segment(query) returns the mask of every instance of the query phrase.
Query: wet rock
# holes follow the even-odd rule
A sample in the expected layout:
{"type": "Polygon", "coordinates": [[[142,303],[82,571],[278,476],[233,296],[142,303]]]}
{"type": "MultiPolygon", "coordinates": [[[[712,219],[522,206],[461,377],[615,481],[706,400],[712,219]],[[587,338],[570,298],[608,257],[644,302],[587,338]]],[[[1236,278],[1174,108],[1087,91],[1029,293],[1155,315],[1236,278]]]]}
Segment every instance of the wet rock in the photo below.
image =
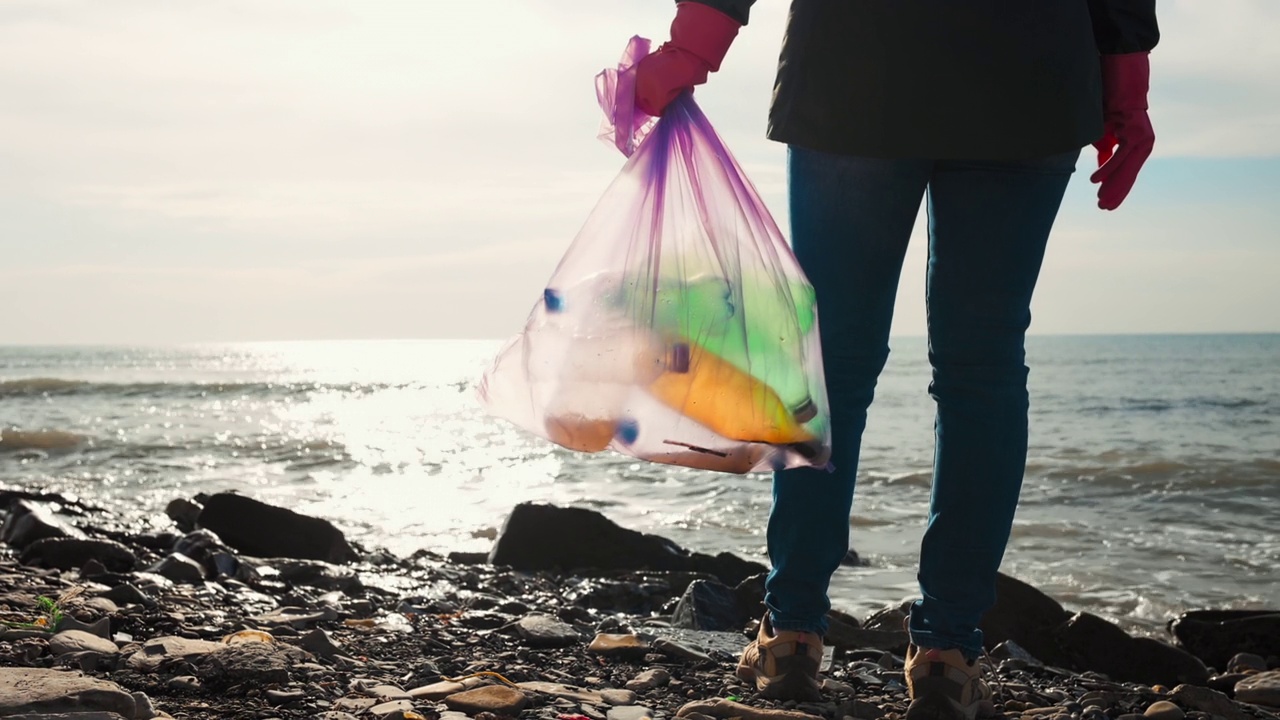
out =
{"type": "Polygon", "coordinates": [[[1150,720],[1183,720],[1185,713],[1178,705],[1168,701],[1157,701],[1148,706],[1143,715],[1150,720]]]}
{"type": "Polygon", "coordinates": [[[674,658],[693,663],[714,663],[714,659],[705,653],[669,639],[663,638],[656,638],[653,643],[653,649],[674,658]]]}
{"type": "Polygon", "coordinates": [[[115,713],[130,719],[135,718],[136,706],[133,696],[114,683],[88,677],[78,672],[68,672],[56,670],[0,667],[0,717],[25,714],[80,713],[100,712],[115,713]]]}
{"type": "Polygon", "coordinates": [[[1250,675],[1236,684],[1234,692],[1238,701],[1273,707],[1280,707],[1280,670],[1274,670],[1250,675]]]}
{"type": "Polygon", "coordinates": [[[526,644],[532,647],[562,647],[575,644],[581,640],[579,634],[573,627],[550,616],[542,614],[530,614],[519,620],[516,625],[516,631],[526,644]]]}
{"type": "Polygon", "coordinates": [[[588,569],[607,570],[659,570],[707,572],[730,584],[737,584],[749,576],[768,570],[764,566],[724,553],[714,557],[687,551],[665,538],[620,527],[598,512],[580,508],[562,508],[545,504],[523,503],[516,506],[506,520],[489,555],[490,564],[509,566],[518,570],[588,569]]]}
{"type": "Polygon", "coordinates": [[[146,641],[139,650],[130,656],[127,662],[128,667],[136,672],[147,673],[156,672],[162,665],[175,659],[188,660],[212,653],[224,647],[221,643],[170,636],[165,636],[146,641]]]}
{"type": "Polygon", "coordinates": [[[606,713],[607,720],[645,720],[652,717],[652,712],[648,707],[630,705],[632,706],[619,706],[610,708],[606,713]]]}
{"type": "Polygon", "coordinates": [[[744,618],[751,619],[763,618],[765,612],[764,599],[766,593],[765,584],[767,573],[758,573],[745,579],[736,585],[733,590],[736,600],[739,612],[744,618]]]}
{"type": "Polygon", "coordinates": [[[689,584],[684,593],[680,598],[673,613],[672,626],[697,630],[722,631],[739,629],[747,622],[747,617],[741,614],[738,605],[738,601],[734,591],[717,580],[695,580],[689,584]]]}
{"type": "Polygon", "coordinates": [[[21,549],[41,539],[69,537],[74,538],[84,538],[83,533],[55,516],[46,505],[19,499],[11,504],[0,532],[0,540],[16,548],[21,549]]]}
{"type": "Polygon", "coordinates": [[[649,642],[633,634],[598,633],[587,648],[588,652],[607,656],[622,657],[641,657],[649,650],[649,642]]]}
{"type": "Polygon", "coordinates": [[[56,633],[49,641],[49,650],[55,657],[72,653],[89,651],[105,654],[110,654],[118,651],[117,645],[110,640],[82,630],[70,630],[56,633]]]}
{"type": "Polygon", "coordinates": [[[1227,720],[1251,720],[1250,716],[1244,712],[1224,694],[1208,688],[1185,684],[1175,687],[1171,693],[1172,700],[1182,707],[1202,711],[1212,716],[1219,716],[1227,720]]]}
{"type": "Polygon", "coordinates": [[[201,584],[204,580],[204,570],[200,564],[182,554],[172,553],[148,570],[179,584],[201,584]]]}
{"type": "Polygon", "coordinates": [[[1249,671],[1263,672],[1267,670],[1267,664],[1265,659],[1258,655],[1250,653],[1237,653],[1228,661],[1226,669],[1228,673],[1239,673],[1249,671]]]}
{"type": "Polygon", "coordinates": [[[1029,584],[1001,573],[997,575],[995,604],[983,617],[980,625],[986,644],[991,647],[1011,639],[1047,665],[1068,666],[1068,662],[1059,648],[1054,631],[1072,616],[1058,602],[1029,584]]]}
{"type": "Polygon", "coordinates": [[[1175,685],[1183,683],[1202,685],[1207,682],[1209,675],[1207,669],[1197,658],[1182,650],[1150,638],[1133,638],[1115,624],[1088,613],[1078,613],[1057,630],[1056,634],[1061,648],[1072,662],[1069,667],[1090,670],[1105,674],[1115,680],[1151,685],[1158,684],[1175,685]]]}
{"type": "Polygon", "coordinates": [[[639,674],[625,684],[625,688],[637,693],[643,693],[665,685],[669,683],[671,679],[670,673],[663,669],[659,668],[652,668],[639,674]]]}
{"type": "Polygon", "coordinates": [[[711,701],[704,701],[689,703],[681,707],[675,716],[681,718],[690,717],[696,714],[716,718],[740,718],[744,720],[821,720],[821,716],[796,711],[768,708],[757,708],[727,700],[722,699],[711,701]]]}
{"type": "Polygon", "coordinates": [[[155,606],[155,601],[132,584],[126,583],[114,587],[108,591],[101,594],[100,597],[122,605],[126,605],[137,604],[147,606],[155,606]]]}
{"type": "Polygon", "coordinates": [[[251,618],[255,621],[265,625],[286,625],[301,629],[316,622],[331,621],[338,619],[338,612],[330,607],[324,607],[317,610],[308,610],[301,608],[285,606],[251,618]]]}
{"type": "Polygon", "coordinates": [[[65,570],[78,569],[91,560],[96,560],[109,570],[116,572],[128,572],[134,570],[138,563],[137,557],[126,547],[120,543],[108,540],[69,538],[46,538],[35,542],[25,548],[20,555],[21,564],[38,567],[55,568],[65,570]]]}
{"type": "Polygon", "coordinates": [[[473,715],[483,712],[488,712],[500,715],[517,715],[528,704],[528,698],[518,690],[503,685],[491,685],[468,690],[447,696],[444,700],[445,704],[449,709],[473,715]]]}
{"type": "Polygon", "coordinates": [[[1280,654],[1280,610],[1199,610],[1185,613],[1170,621],[1168,627],[1178,645],[1203,661],[1207,666],[1225,670],[1231,658],[1238,653],[1248,653],[1266,657],[1280,654]]]}
{"type": "Polygon", "coordinates": [[[207,498],[196,520],[197,527],[210,530],[230,546],[240,552],[257,557],[278,557],[320,560],[335,563],[346,563],[358,559],[358,555],[345,538],[342,532],[327,521],[303,515],[232,493],[219,493],[207,498]]]}
{"type": "Polygon", "coordinates": [[[197,518],[202,509],[200,505],[187,499],[178,498],[169,502],[165,509],[165,513],[183,533],[189,533],[195,530],[197,518]]]}
{"type": "Polygon", "coordinates": [[[298,646],[317,656],[325,658],[332,658],[342,652],[341,648],[324,630],[317,628],[303,636],[298,642],[298,646]]]}
{"type": "Polygon", "coordinates": [[[990,651],[991,656],[998,659],[1014,659],[1019,660],[1028,665],[1037,665],[1042,664],[1030,652],[1013,641],[1009,640],[1001,643],[990,651]]]}

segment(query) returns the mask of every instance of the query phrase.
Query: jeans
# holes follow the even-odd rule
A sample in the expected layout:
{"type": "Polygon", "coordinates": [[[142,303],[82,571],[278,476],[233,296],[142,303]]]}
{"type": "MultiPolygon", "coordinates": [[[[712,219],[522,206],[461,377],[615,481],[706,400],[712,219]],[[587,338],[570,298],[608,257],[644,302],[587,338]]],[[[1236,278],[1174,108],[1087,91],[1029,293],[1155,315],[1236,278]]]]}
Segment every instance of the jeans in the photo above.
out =
{"type": "Polygon", "coordinates": [[[766,602],[774,628],[826,634],[829,580],[846,554],[861,439],[877,379],[889,355],[888,338],[903,259],[922,198],[927,194],[929,233],[927,277],[928,355],[933,370],[929,391],[936,404],[934,470],[928,521],[921,548],[918,575],[921,597],[910,609],[909,633],[916,646],[960,650],[972,658],[982,653],[981,615],[995,602],[995,580],[1008,540],[1025,470],[1028,432],[1028,400],[1024,340],[1030,321],[1030,303],[1051,229],[1079,152],[1019,162],[876,159],[826,154],[794,147],[789,150],[789,195],[793,248],[816,291],[833,437],[832,467],[784,470],[775,474],[767,541],[772,567],[766,582],[766,602]]]}

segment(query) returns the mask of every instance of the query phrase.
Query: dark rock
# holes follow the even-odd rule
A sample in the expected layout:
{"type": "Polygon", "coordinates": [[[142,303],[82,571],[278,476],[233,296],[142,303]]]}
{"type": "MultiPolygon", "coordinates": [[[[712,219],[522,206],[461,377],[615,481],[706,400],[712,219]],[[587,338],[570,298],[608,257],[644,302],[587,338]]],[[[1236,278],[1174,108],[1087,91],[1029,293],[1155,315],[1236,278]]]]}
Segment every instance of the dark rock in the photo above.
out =
{"type": "Polygon", "coordinates": [[[337,620],[338,612],[329,606],[314,610],[286,606],[278,608],[267,613],[253,617],[254,621],[267,625],[288,625],[300,629],[317,622],[337,620]]]}
{"type": "Polygon", "coordinates": [[[293,690],[267,690],[265,694],[268,703],[275,706],[283,705],[305,699],[307,696],[306,691],[299,689],[293,690]]]}
{"type": "Polygon", "coordinates": [[[165,513],[183,533],[190,533],[195,529],[197,518],[202,509],[199,504],[183,498],[179,498],[171,501],[165,508],[165,513]]]}
{"type": "Polygon", "coordinates": [[[1000,644],[990,651],[991,656],[1000,659],[1014,659],[1019,660],[1029,665],[1041,665],[1042,663],[1024,648],[1023,648],[1011,639],[1000,644]]]}
{"type": "Polygon", "coordinates": [[[724,553],[714,556],[689,552],[667,539],[622,528],[598,512],[579,508],[563,508],[545,504],[523,503],[516,506],[506,520],[489,556],[489,563],[508,566],[518,570],[677,570],[706,572],[729,584],[735,584],[752,575],[767,570],[764,566],[724,553]]]}
{"type": "Polygon", "coordinates": [[[531,614],[519,620],[516,625],[516,631],[530,647],[562,647],[574,644],[581,640],[577,631],[571,626],[547,615],[539,614],[531,614]]]}
{"type": "Polygon", "coordinates": [[[766,592],[765,583],[768,573],[758,573],[743,580],[735,586],[733,590],[736,600],[739,612],[744,618],[751,619],[762,618],[766,610],[764,602],[766,592]]]}
{"type": "Polygon", "coordinates": [[[41,539],[66,537],[83,538],[83,533],[54,516],[48,506],[24,500],[19,500],[12,503],[0,532],[0,539],[16,548],[21,549],[41,539]]]}
{"type": "Polygon", "coordinates": [[[277,579],[291,584],[330,590],[354,591],[361,588],[361,584],[355,572],[326,562],[285,558],[271,558],[270,565],[278,572],[277,579]]]}
{"type": "Polygon", "coordinates": [[[289,681],[289,669],[296,664],[310,660],[311,656],[303,650],[281,643],[247,642],[223,646],[219,649],[197,658],[195,663],[199,677],[204,685],[214,688],[220,688],[243,683],[258,685],[274,683],[283,685],[289,681]]]}
{"type": "Polygon", "coordinates": [[[866,563],[864,563],[855,549],[850,548],[841,562],[841,566],[852,567],[857,567],[862,566],[866,563]]]}
{"type": "Polygon", "coordinates": [[[331,658],[341,653],[341,648],[324,630],[317,628],[302,636],[297,645],[317,656],[325,658],[331,658]]]}
{"type": "Polygon", "coordinates": [[[1233,673],[1249,671],[1256,671],[1260,672],[1268,670],[1266,659],[1258,655],[1250,653],[1237,653],[1228,661],[1226,670],[1233,673]]]}
{"type": "Polygon", "coordinates": [[[672,623],[674,627],[698,630],[719,631],[741,629],[748,619],[741,614],[734,591],[717,580],[694,580],[686,589],[679,601],[673,614],[672,623]]]}
{"type": "Polygon", "coordinates": [[[485,564],[488,560],[489,554],[481,552],[450,552],[447,556],[448,561],[452,563],[464,565],[478,565],[485,564]]]}
{"type": "Polygon", "coordinates": [[[116,684],[88,677],[80,673],[55,670],[5,667],[0,669],[0,717],[26,714],[35,715],[62,713],[115,713],[130,719],[135,718],[136,706],[133,696],[116,684]]]}
{"type": "Polygon", "coordinates": [[[713,658],[702,652],[666,638],[656,638],[653,642],[653,649],[678,660],[699,664],[711,664],[715,662],[713,658]]]}
{"type": "Polygon", "coordinates": [[[997,575],[995,604],[983,617],[980,625],[986,646],[990,648],[1011,639],[1045,664],[1063,667],[1069,666],[1068,660],[1059,647],[1054,631],[1072,617],[1057,601],[1028,584],[1001,573],[997,575]]]}
{"type": "Polygon", "coordinates": [[[1252,716],[1245,712],[1235,703],[1223,694],[1208,688],[1189,684],[1184,684],[1174,688],[1170,695],[1172,700],[1184,708],[1202,711],[1212,716],[1217,716],[1229,720],[1252,720],[1252,716]]]}
{"type": "Polygon", "coordinates": [[[1236,685],[1234,690],[1236,699],[1243,702],[1272,707],[1280,707],[1280,670],[1253,673],[1244,679],[1236,685]]]}
{"type": "Polygon", "coordinates": [[[146,606],[155,606],[155,601],[132,584],[125,583],[117,586],[106,592],[100,594],[99,597],[105,598],[121,605],[139,604],[146,606]]]}
{"type": "Polygon", "coordinates": [[[208,498],[197,518],[197,527],[213,531],[226,543],[240,552],[257,557],[281,557],[318,560],[336,563],[344,563],[356,560],[358,556],[341,531],[325,520],[310,517],[231,493],[219,493],[208,498]]]}
{"type": "Polygon", "coordinates": [[[25,565],[66,570],[80,568],[91,560],[96,560],[109,570],[120,572],[128,572],[134,570],[138,563],[137,557],[126,547],[120,543],[108,540],[68,538],[47,538],[35,542],[24,549],[20,557],[20,562],[25,565]]]}
{"type": "Polygon", "coordinates": [[[158,574],[178,584],[201,584],[204,580],[204,570],[198,562],[182,554],[172,553],[152,567],[148,571],[158,574]]]}
{"type": "Polygon", "coordinates": [[[55,632],[77,630],[106,639],[110,639],[110,618],[101,618],[91,623],[82,622],[70,614],[64,614],[53,628],[55,632]]]}
{"type": "Polygon", "coordinates": [[[1096,616],[1086,613],[1078,613],[1060,627],[1056,634],[1062,649],[1071,660],[1073,668],[1090,670],[1104,674],[1115,680],[1151,685],[1160,684],[1172,686],[1184,683],[1204,685],[1209,677],[1207,669],[1197,658],[1182,650],[1149,638],[1133,638],[1116,625],[1096,616]]]}
{"type": "Polygon", "coordinates": [[[1206,665],[1221,670],[1226,669],[1231,657],[1238,653],[1250,653],[1264,657],[1280,656],[1280,610],[1199,610],[1185,613],[1170,621],[1168,627],[1178,645],[1203,661],[1206,665]]]}

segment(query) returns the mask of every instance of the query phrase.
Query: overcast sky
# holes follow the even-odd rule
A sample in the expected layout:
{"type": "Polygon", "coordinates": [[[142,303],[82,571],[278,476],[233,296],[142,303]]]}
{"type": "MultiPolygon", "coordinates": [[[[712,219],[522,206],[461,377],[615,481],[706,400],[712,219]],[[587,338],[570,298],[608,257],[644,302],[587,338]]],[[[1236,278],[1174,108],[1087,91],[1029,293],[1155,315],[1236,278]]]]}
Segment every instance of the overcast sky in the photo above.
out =
{"type": "MultiPolygon", "coordinates": [[[[487,2],[225,0],[218,2],[5,0],[0,12],[0,343],[107,343],[355,338],[502,337],[517,331],[555,264],[624,159],[595,138],[599,122],[592,76],[617,58],[633,33],[663,40],[674,7],[664,0],[510,0],[487,2]]],[[[1095,209],[1085,154],[1059,219],[1035,302],[1034,333],[1280,331],[1280,91],[1280,2],[1271,0],[1159,0],[1163,40],[1151,59],[1157,149],[1125,206],[1110,215],[1095,209]]],[[[696,95],[761,192],[784,228],[784,149],[762,138],[787,2],[761,0],[718,75],[696,95]]],[[[923,334],[924,244],[918,230],[904,275],[895,333],[923,334]]]]}

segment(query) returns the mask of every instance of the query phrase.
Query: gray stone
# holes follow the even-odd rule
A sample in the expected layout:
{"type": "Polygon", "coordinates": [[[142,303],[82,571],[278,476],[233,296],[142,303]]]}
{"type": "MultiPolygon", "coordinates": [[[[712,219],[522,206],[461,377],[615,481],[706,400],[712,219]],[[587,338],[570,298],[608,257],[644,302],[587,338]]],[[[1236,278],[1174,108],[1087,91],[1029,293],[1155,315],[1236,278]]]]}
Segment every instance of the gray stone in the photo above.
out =
{"type": "Polygon", "coordinates": [[[80,568],[91,560],[96,560],[109,570],[116,572],[131,572],[137,567],[138,561],[132,551],[120,543],[108,540],[71,538],[47,538],[34,542],[21,552],[20,561],[23,565],[70,570],[80,568]]]}
{"type": "Polygon", "coordinates": [[[116,684],[88,677],[78,672],[27,668],[0,668],[0,716],[43,713],[100,712],[116,713],[129,720],[136,718],[136,705],[132,696],[116,684]]]}
{"type": "Polygon", "coordinates": [[[118,646],[112,641],[81,630],[67,630],[56,634],[49,640],[49,648],[51,653],[56,656],[60,656],[76,652],[90,651],[105,654],[118,652],[118,646]]]}
{"type": "Polygon", "coordinates": [[[430,701],[439,701],[449,696],[481,685],[483,681],[478,677],[464,678],[461,682],[443,681],[412,689],[408,692],[412,698],[430,701]]]}
{"type": "Polygon", "coordinates": [[[316,628],[301,637],[297,644],[302,648],[320,657],[331,658],[341,653],[341,647],[322,629],[316,628]]]}
{"type": "Polygon", "coordinates": [[[1272,670],[1251,675],[1237,683],[1235,687],[1235,695],[1237,700],[1254,704],[1280,708],[1280,670],[1272,670]]]}
{"type": "Polygon", "coordinates": [[[746,623],[747,617],[740,611],[734,590],[717,580],[706,580],[698,579],[689,584],[680,598],[673,613],[672,622],[673,627],[697,630],[718,631],[739,630],[746,623]]]}
{"type": "Polygon", "coordinates": [[[200,505],[187,499],[178,498],[171,501],[165,508],[165,513],[183,533],[192,532],[195,528],[196,520],[201,510],[200,505]]]}
{"type": "Polygon", "coordinates": [[[148,570],[160,575],[178,584],[188,584],[193,585],[202,583],[205,579],[204,570],[200,564],[184,555],[174,553],[169,555],[148,570]]]}
{"type": "Polygon", "coordinates": [[[653,643],[653,649],[663,653],[671,657],[694,663],[714,663],[713,659],[707,654],[674,641],[664,638],[656,638],[653,643]]]}
{"type": "Polygon", "coordinates": [[[54,628],[55,632],[59,632],[76,630],[105,639],[110,639],[110,618],[101,618],[92,623],[85,623],[68,614],[64,614],[54,628]]]}
{"type": "Polygon", "coordinates": [[[338,616],[337,611],[330,607],[324,607],[317,610],[310,610],[294,607],[280,607],[268,613],[253,617],[254,621],[267,625],[287,625],[301,629],[312,623],[336,620],[338,616]]]}
{"type": "Polygon", "coordinates": [[[1183,684],[1174,688],[1170,695],[1173,700],[1185,708],[1203,711],[1211,715],[1220,716],[1226,720],[1252,720],[1250,715],[1244,712],[1224,694],[1208,688],[1193,685],[1183,684]]]}
{"type": "Polygon", "coordinates": [[[500,715],[517,715],[528,704],[528,698],[519,690],[501,685],[489,685],[450,695],[443,700],[449,709],[473,715],[483,712],[489,712],[500,715]]]}
{"type": "Polygon", "coordinates": [[[84,538],[83,533],[55,516],[46,505],[25,500],[12,502],[0,533],[0,539],[16,548],[21,549],[39,540],[47,538],[67,537],[84,538]]]}
{"type": "Polygon", "coordinates": [[[174,636],[166,636],[146,641],[139,650],[129,657],[127,664],[130,669],[144,673],[155,672],[166,662],[176,659],[191,659],[206,655],[225,647],[222,644],[208,641],[188,639],[174,636]]]}
{"type": "Polygon", "coordinates": [[[274,689],[276,690],[267,690],[265,693],[268,703],[272,705],[283,705],[305,699],[307,696],[307,692],[301,689],[285,690],[274,689]]]}
{"type": "Polygon", "coordinates": [[[670,675],[666,670],[659,668],[653,668],[642,672],[625,684],[626,689],[639,693],[648,691],[664,685],[670,682],[670,675]]]}
{"type": "Polygon", "coordinates": [[[150,720],[158,715],[153,703],[149,697],[144,692],[133,692],[132,697],[134,698],[136,710],[135,713],[135,720],[150,720]]]}
{"type": "Polygon", "coordinates": [[[610,708],[607,712],[607,720],[645,720],[652,717],[652,711],[648,708],[641,706],[633,706],[619,706],[610,708]]]}
{"type": "Polygon", "coordinates": [[[374,705],[367,710],[368,713],[378,717],[385,717],[397,713],[403,713],[415,710],[411,700],[396,700],[374,705]]]}
{"type": "Polygon", "coordinates": [[[156,604],[154,600],[140,590],[134,585],[129,583],[125,583],[114,587],[110,590],[101,594],[100,596],[114,602],[126,605],[137,604],[150,607],[156,604]]]}
{"type": "Polygon", "coordinates": [[[249,642],[223,646],[218,650],[198,658],[195,663],[202,682],[209,684],[236,684],[244,682],[252,682],[256,684],[288,684],[290,667],[312,659],[306,652],[295,647],[280,643],[249,642]]]}
{"type": "Polygon", "coordinates": [[[177,690],[192,691],[200,690],[203,686],[199,679],[193,676],[187,675],[182,676],[176,676],[172,678],[166,683],[166,687],[177,690]]]}
{"type": "Polygon", "coordinates": [[[563,647],[577,643],[581,639],[577,631],[571,626],[553,617],[543,614],[530,614],[520,619],[516,625],[517,632],[527,645],[534,647],[563,647]]]}
{"type": "Polygon", "coordinates": [[[303,515],[232,493],[219,493],[207,498],[196,520],[197,527],[213,531],[228,545],[240,552],[255,557],[279,557],[319,560],[336,563],[346,563],[358,559],[358,555],[345,538],[342,532],[327,521],[303,515]]]}
{"type": "Polygon", "coordinates": [[[363,692],[378,700],[383,702],[395,700],[405,700],[412,699],[409,693],[398,687],[391,685],[382,684],[371,687],[363,692]]]}
{"type": "Polygon", "coordinates": [[[580,688],[556,683],[539,681],[518,682],[517,687],[522,690],[549,695],[582,703],[602,703],[603,699],[600,693],[584,690],[580,688]]]}
{"type": "Polygon", "coordinates": [[[622,689],[605,689],[598,692],[604,703],[611,705],[618,706],[630,705],[634,703],[637,697],[636,693],[630,690],[622,689]]]}

